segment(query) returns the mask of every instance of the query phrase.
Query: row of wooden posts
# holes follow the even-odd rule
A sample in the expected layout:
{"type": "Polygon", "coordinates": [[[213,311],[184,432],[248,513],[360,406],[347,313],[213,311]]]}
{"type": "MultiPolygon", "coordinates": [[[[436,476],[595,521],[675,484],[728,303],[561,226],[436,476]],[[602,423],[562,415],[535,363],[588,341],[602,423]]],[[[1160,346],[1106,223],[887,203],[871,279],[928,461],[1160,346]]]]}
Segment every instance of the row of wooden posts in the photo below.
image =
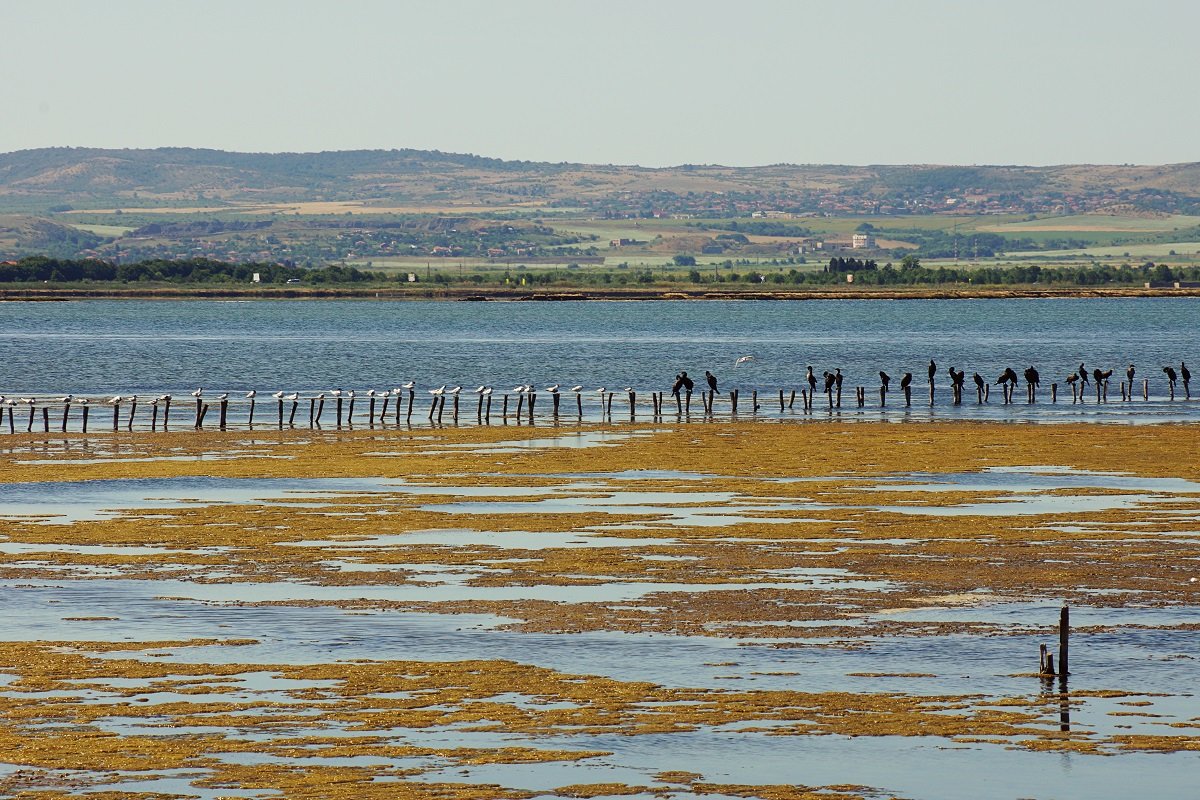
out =
{"type": "MultiPolygon", "coordinates": [[[[409,388],[405,396],[389,394],[367,396],[367,424],[387,421],[390,405],[395,423],[411,422],[415,406],[415,390],[409,388]],[[382,410],[376,415],[381,400],[382,410]]],[[[672,404],[677,415],[691,414],[692,392],[683,392],[669,396],[664,392],[650,392],[652,415],[660,418],[672,404]]],[[[458,423],[460,416],[460,394],[432,393],[427,418],[440,424],[446,411],[446,398],[450,396],[452,421],[458,423]]],[[[801,399],[803,411],[812,411],[816,398],[816,390],[778,389],[779,411],[792,410],[796,399],[801,399]]],[[[276,401],[276,425],[293,427],[301,404],[298,394],[271,398],[276,401]]],[[[349,395],[331,398],[332,412],[336,426],[354,423],[356,396],[349,395]]],[[[132,429],[138,410],[138,397],[132,396],[128,398],[128,415],[122,420],[122,401],[112,402],[112,430],[132,429]]],[[[168,426],[172,409],[172,396],[164,395],[150,400],[151,430],[158,430],[160,411],[163,430],[168,426]]],[[[63,404],[63,412],[58,427],[65,433],[73,404],[81,408],[81,430],[88,431],[90,407],[87,399],[67,399],[50,402],[63,404]]],[[[512,418],[533,420],[538,397],[537,392],[517,392],[512,418]]],[[[491,423],[494,398],[490,390],[477,393],[475,416],[479,423],[491,423]]],[[[320,427],[327,399],[321,394],[308,399],[308,427],[320,427]]],[[[16,433],[17,404],[0,404],[0,427],[7,420],[8,433],[16,433]]],[[[211,405],[198,396],[194,403],[193,427],[202,429],[211,405]]],[[[217,404],[217,424],[220,429],[227,428],[229,399],[222,394],[217,404]]],[[[603,392],[599,397],[601,413],[610,418],[617,392],[603,392]]],[[[704,414],[713,415],[716,392],[700,391],[700,403],[704,414]]],[[[737,416],[742,401],[740,389],[728,391],[729,413],[737,416]]],[[[634,389],[625,389],[630,419],[637,418],[638,394],[634,389]]],[[[841,387],[825,392],[829,409],[842,408],[841,387]]],[[[550,391],[553,417],[560,417],[563,393],[550,391]]],[[[1108,382],[1096,383],[1096,403],[1108,403],[1108,382]]],[[[27,401],[29,409],[24,430],[33,431],[37,409],[33,401],[27,401]]],[[[854,399],[858,408],[866,407],[867,387],[854,387],[854,399]]],[[[50,406],[42,405],[40,410],[43,432],[51,431],[50,406]]],[[[505,422],[510,419],[510,394],[502,394],[500,416],[505,422]]],[[[751,390],[748,409],[753,414],[762,408],[758,390],[751,390]]],[[[984,404],[990,400],[990,385],[977,386],[977,403],[984,404]]],[[[1012,403],[1016,386],[1010,383],[1002,385],[1004,404],[1012,403]]],[[[1121,381],[1120,388],[1122,401],[1133,400],[1133,386],[1121,381]]],[[[576,417],[583,419],[583,392],[574,392],[576,417]]],[[[1083,389],[1072,384],[1072,403],[1084,403],[1086,399],[1083,389]]],[[[962,386],[952,385],[952,405],[962,404],[962,386]]],[[[254,425],[257,399],[249,398],[248,423],[254,425]]],[[[1026,386],[1027,403],[1037,402],[1037,385],[1026,386]]],[[[889,387],[879,386],[879,405],[886,408],[889,387]]],[[[912,388],[911,385],[902,387],[905,407],[912,405],[912,388]]],[[[1050,384],[1050,402],[1058,403],[1058,383],[1050,384]]],[[[1143,399],[1149,401],[1149,380],[1144,380],[1141,386],[1143,399]]],[[[935,386],[929,385],[929,405],[935,402],[935,386]]],[[[1170,399],[1175,400],[1173,384],[1170,388],[1170,399]]]]}

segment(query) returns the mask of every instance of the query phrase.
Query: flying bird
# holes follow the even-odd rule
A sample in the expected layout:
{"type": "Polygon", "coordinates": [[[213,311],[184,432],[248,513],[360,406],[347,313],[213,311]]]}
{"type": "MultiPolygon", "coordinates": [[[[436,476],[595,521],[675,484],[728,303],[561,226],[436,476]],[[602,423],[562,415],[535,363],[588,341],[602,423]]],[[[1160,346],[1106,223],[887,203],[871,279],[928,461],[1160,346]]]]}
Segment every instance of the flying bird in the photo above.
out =
{"type": "Polygon", "coordinates": [[[750,355],[745,355],[738,358],[734,364],[734,368],[744,363],[746,363],[757,360],[754,356],[750,355]]]}

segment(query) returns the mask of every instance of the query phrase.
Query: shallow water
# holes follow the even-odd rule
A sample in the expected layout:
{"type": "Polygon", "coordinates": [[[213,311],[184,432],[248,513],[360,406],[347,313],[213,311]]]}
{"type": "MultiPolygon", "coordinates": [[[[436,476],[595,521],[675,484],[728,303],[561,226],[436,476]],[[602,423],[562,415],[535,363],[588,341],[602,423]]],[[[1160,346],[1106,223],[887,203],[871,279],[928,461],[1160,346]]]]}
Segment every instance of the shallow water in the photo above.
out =
{"type": "MultiPolygon", "coordinates": [[[[847,384],[839,419],[1145,420],[1200,419],[1200,403],[1169,402],[1161,366],[1200,357],[1200,298],[1006,300],[629,302],[479,303],[326,300],[249,302],[104,300],[0,304],[0,361],[6,368],[0,396],[143,395],[138,424],[149,425],[148,395],[174,394],[172,429],[189,429],[194,413],[188,393],[201,386],[211,407],[205,424],[216,425],[215,396],[230,392],[230,419],[240,425],[248,412],[245,390],[258,389],[257,422],[268,428],[278,417],[271,391],[300,392],[306,398],[336,388],[357,389],[357,425],[365,423],[366,389],[387,390],[411,378],[419,384],[412,421],[426,425],[430,389],[442,384],[493,385],[492,423],[499,422],[500,394],[520,384],[604,387],[619,393],[612,406],[614,420],[629,418],[623,387],[668,392],[673,376],[683,368],[699,379],[710,368],[725,388],[741,388],[743,417],[751,415],[750,390],[760,389],[761,416],[804,419],[800,410],[779,413],[777,389],[800,388],[805,368],[842,370],[847,384]],[[945,368],[954,365],[992,380],[1008,365],[1020,370],[1036,364],[1044,379],[1039,404],[1001,406],[996,390],[988,406],[975,406],[972,384],[962,407],[949,406],[945,368]],[[1063,378],[1080,364],[1114,370],[1108,405],[1074,404],[1063,378]],[[914,373],[914,408],[904,409],[899,391],[892,391],[886,410],[877,409],[880,369],[898,381],[905,371],[914,373]],[[1138,364],[1136,384],[1149,377],[1151,401],[1120,402],[1119,383],[1130,360],[1138,364]],[[937,405],[929,408],[924,372],[930,356],[939,362],[937,405]],[[854,385],[867,387],[867,409],[851,409],[854,385]],[[1060,382],[1059,404],[1048,404],[1050,382],[1060,382]],[[742,355],[754,355],[756,360],[734,367],[742,355]]],[[[97,431],[110,427],[111,409],[93,403],[91,425],[97,431]]],[[[475,397],[464,395],[461,422],[475,422],[475,397]]],[[[584,398],[585,418],[599,419],[599,401],[591,393],[584,398]]],[[[561,409],[564,423],[575,417],[574,396],[566,395],[561,409]]],[[[816,398],[812,419],[830,416],[824,396],[816,398]]],[[[537,413],[544,421],[550,413],[549,395],[540,393],[537,413]]],[[[303,400],[296,419],[307,425],[307,399],[303,400]]],[[[24,408],[17,406],[15,426],[24,430],[24,408]]],[[[328,396],[322,422],[334,424],[328,396]]],[[[58,429],[60,412],[52,413],[52,429],[58,429]]]]}

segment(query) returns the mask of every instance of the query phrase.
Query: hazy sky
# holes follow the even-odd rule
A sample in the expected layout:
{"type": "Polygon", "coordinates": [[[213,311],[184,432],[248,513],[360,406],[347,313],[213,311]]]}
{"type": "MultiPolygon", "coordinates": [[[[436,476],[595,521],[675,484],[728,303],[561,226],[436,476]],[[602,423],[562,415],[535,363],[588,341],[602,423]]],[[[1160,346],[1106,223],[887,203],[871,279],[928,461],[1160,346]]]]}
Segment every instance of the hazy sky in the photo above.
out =
{"type": "Polygon", "coordinates": [[[663,165],[685,163],[1162,163],[1200,160],[1200,3],[1195,0],[1086,1],[891,0],[678,0],[505,0],[405,2],[401,0],[102,0],[2,0],[1,9],[0,151],[62,145],[116,147],[192,146],[249,151],[294,151],[409,147],[534,160],[663,165]]]}

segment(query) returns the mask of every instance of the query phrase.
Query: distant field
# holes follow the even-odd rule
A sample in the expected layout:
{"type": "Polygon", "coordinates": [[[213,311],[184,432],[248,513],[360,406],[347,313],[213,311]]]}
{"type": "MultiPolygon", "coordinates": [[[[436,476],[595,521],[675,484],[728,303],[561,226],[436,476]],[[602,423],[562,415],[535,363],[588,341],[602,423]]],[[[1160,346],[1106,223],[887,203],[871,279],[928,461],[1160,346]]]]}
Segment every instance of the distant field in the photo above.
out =
{"type": "Polygon", "coordinates": [[[1200,242],[1196,241],[1186,242],[1138,244],[1092,247],[1077,250],[1039,251],[1035,256],[1050,258],[1068,256],[1093,256],[1106,259],[1124,257],[1127,253],[1130,258],[1157,256],[1158,257],[1169,256],[1173,250],[1177,257],[1195,261],[1200,255],[1200,242]]]}
{"type": "Polygon", "coordinates": [[[549,209],[533,204],[500,206],[467,205],[411,206],[389,205],[371,205],[363,202],[347,201],[253,204],[233,204],[217,206],[175,207],[139,207],[100,209],[75,209],[64,214],[115,214],[119,212],[145,214],[232,214],[258,215],[281,214],[293,215],[396,214],[456,214],[520,212],[527,213],[564,213],[569,209],[549,209]]]}
{"type": "Polygon", "coordinates": [[[107,237],[119,237],[136,229],[133,227],[125,226],[94,224],[70,224],[69,227],[107,237]]]}
{"type": "Polygon", "coordinates": [[[1152,216],[1078,215],[1059,216],[980,226],[976,229],[985,232],[1016,234],[1031,232],[1061,232],[1065,233],[1086,232],[1150,233],[1173,230],[1200,225],[1200,217],[1180,215],[1152,216]]]}

